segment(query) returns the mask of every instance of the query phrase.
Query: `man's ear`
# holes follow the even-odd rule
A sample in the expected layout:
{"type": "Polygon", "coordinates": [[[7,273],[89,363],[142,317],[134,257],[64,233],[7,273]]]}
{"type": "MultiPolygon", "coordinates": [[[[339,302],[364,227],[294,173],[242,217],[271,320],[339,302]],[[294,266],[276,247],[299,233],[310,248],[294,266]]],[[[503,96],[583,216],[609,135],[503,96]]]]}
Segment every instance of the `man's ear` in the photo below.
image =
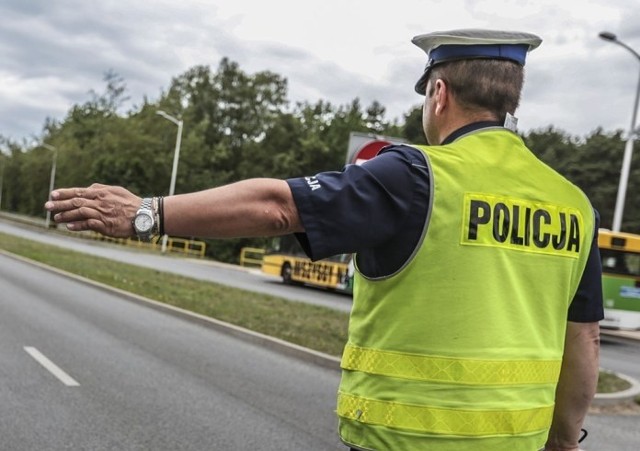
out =
{"type": "Polygon", "coordinates": [[[440,115],[445,110],[448,105],[448,88],[445,82],[441,79],[436,79],[434,86],[434,92],[435,114],[440,115]]]}

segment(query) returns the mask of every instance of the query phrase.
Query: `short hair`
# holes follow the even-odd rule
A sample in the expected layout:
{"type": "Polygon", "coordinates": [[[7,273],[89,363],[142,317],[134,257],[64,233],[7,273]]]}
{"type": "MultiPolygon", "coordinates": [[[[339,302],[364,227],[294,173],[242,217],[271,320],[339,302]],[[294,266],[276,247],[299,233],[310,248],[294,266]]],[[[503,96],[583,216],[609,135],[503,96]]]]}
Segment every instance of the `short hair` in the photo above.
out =
{"type": "Polygon", "coordinates": [[[433,95],[433,82],[438,79],[443,79],[447,85],[451,93],[462,108],[471,111],[478,111],[487,110],[493,113],[500,122],[504,121],[507,113],[514,114],[519,105],[524,78],[524,68],[518,63],[506,60],[488,59],[467,59],[441,63],[434,67],[429,75],[430,87],[429,96],[433,95]]]}

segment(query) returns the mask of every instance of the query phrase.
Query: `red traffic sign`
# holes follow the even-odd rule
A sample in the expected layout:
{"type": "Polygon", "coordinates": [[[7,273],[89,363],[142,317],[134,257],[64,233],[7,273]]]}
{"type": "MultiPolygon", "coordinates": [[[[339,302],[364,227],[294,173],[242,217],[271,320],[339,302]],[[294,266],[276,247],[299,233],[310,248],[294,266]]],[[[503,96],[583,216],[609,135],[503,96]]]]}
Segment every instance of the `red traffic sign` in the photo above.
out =
{"type": "Polygon", "coordinates": [[[353,164],[362,164],[363,162],[375,157],[382,148],[393,143],[383,140],[375,140],[367,142],[363,145],[355,152],[351,162],[353,164]]]}

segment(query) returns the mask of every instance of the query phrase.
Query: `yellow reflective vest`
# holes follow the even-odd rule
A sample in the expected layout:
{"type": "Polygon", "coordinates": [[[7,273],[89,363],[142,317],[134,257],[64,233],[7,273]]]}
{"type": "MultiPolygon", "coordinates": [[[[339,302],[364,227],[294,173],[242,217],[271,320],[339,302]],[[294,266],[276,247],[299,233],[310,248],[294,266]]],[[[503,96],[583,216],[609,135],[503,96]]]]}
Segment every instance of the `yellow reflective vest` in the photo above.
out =
{"type": "Polygon", "coordinates": [[[536,158],[517,135],[503,128],[488,128],[468,134],[445,146],[418,147],[425,153],[431,176],[430,211],[421,241],[404,267],[389,277],[371,280],[357,272],[348,340],[341,363],[343,370],[337,405],[340,436],[345,443],[361,450],[432,450],[445,451],[486,450],[533,451],[544,447],[553,414],[555,389],[560,372],[568,307],[575,293],[584,270],[594,232],[593,209],[583,192],[536,158]]]}

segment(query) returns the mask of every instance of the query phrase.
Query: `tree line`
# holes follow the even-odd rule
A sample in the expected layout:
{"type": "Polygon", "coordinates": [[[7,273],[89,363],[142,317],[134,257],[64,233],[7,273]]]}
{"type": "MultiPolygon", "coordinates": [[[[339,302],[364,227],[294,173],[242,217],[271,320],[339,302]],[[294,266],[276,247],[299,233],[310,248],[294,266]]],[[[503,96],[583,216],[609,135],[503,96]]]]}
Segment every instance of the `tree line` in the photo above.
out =
{"type": "MultiPolygon", "coordinates": [[[[236,63],[224,57],[215,69],[202,65],[196,66],[171,80],[169,87],[154,102],[145,97],[141,104],[122,112],[123,106],[128,99],[125,81],[115,72],[106,72],[103,93],[91,92],[87,101],[72,106],[62,120],[47,119],[36,143],[16,142],[0,136],[0,171],[2,183],[0,210],[45,217],[43,206],[48,194],[53,152],[44,143],[56,148],[56,186],[84,186],[95,182],[121,185],[140,195],[168,195],[177,127],[156,114],[160,109],[184,121],[180,158],[175,189],[176,194],[205,189],[252,177],[287,178],[340,169],[345,163],[349,133],[360,132],[399,137],[415,144],[425,144],[421,122],[421,105],[412,106],[401,119],[387,120],[385,106],[376,101],[365,107],[357,97],[345,105],[335,105],[326,101],[289,103],[287,78],[269,71],[248,74],[236,63]]],[[[584,137],[573,136],[551,126],[520,134],[536,155],[585,191],[600,214],[602,227],[611,228],[624,146],[623,130],[607,132],[599,128],[584,137]]],[[[630,175],[622,231],[640,233],[639,184],[640,166],[633,160],[630,175]]],[[[237,261],[241,247],[266,246],[267,239],[208,240],[208,256],[221,261],[237,261]]]]}

